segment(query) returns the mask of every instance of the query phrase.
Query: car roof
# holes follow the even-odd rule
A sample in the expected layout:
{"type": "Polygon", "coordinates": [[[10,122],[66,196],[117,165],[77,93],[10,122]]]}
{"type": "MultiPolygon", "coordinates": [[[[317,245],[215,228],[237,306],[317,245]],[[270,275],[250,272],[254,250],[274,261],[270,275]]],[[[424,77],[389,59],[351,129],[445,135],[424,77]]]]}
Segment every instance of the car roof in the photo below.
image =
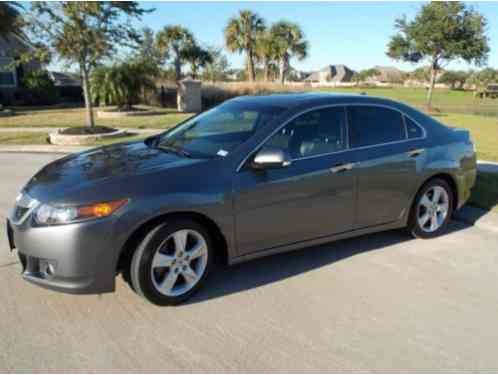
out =
{"type": "Polygon", "coordinates": [[[309,92],[299,92],[297,93],[279,93],[267,95],[247,96],[240,96],[228,101],[232,103],[238,103],[252,105],[271,106],[289,108],[299,106],[309,106],[325,104],[343,103],[351,101],[357,103],[379,103],[389,101],[387,102],[393,103],[392,101],[381,98],[371,97],[363,94],[341,93],[309,92]]]}

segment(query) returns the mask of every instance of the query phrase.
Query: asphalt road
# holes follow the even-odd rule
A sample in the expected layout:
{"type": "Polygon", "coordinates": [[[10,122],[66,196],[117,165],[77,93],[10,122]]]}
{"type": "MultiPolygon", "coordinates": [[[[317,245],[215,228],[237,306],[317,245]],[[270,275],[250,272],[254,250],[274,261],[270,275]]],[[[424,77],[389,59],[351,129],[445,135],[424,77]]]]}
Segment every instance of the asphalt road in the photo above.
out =
{"type": "MultiPolygon", "coordinates": [[[[454,222],[446,235],[431,241],[414,240],[397,231],[368,236],[272,257],[216,271],[206,286],[190,303],[174,308],[155,307],[140,299],[119,279],[116,293],[99,296],[71,296],[48,291],[24,282],[20,276],[16,257],[9,255],[5,232],[0,230],[0,370],[65,371],[77,370],[102,371],[314,371],[379,371],[498,370],[498,234],[454,222]]],[[[21,185],[41,166],[57,156],[17,154],[0,154],[0,221],[4,219],[21,185]]]]}

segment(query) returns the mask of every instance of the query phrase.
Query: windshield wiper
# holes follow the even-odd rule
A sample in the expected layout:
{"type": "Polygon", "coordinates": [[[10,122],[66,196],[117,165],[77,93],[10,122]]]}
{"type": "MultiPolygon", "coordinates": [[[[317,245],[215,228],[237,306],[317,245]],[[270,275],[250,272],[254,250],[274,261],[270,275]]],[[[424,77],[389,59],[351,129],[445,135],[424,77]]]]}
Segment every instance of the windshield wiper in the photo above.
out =
{"type": "Polygon", "coordinates": [[[168,145],[157,145],[156,148],[164,151],[176,153],[176,154],[181,156],[184,157],[191,158],[192,156],[189,152],[179,147],[168,145]]]}

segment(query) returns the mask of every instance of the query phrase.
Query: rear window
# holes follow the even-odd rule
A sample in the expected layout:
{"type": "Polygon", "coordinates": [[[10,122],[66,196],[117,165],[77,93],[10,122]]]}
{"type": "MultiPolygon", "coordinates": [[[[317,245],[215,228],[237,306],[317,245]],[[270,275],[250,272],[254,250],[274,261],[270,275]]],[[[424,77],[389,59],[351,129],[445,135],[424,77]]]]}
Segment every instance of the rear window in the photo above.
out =
{"type": "Polygon", "coordinates": [[[420,138],[423,136],[423,132],[421,128],[413,121],[409,118],[405,116],[405,121],[407,130],[408,138],[412,139],[415,138],[420,138]]]}
{"type": "Polygon", "coordinates": [[[400,112],[388,108],[372,106],[350,106],[349,113],[351,125],[351,141],[353,147],[361,147],[399,141],[406,138],[405,129],[402,116],[400,112]]]}

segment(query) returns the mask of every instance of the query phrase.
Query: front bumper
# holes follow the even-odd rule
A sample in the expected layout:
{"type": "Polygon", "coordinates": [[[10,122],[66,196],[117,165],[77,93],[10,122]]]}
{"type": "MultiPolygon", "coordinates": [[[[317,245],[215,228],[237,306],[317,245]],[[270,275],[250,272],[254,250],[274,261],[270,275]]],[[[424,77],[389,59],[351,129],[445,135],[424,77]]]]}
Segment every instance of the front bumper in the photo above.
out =
{"type": "Polygon", "coordinates": [[[15,225],[7,219],[7,229],[9,241],[11,248],[16,248],[23,267],[22,275],[24,279],[37,285],[53,290],[75,294],[90,294],[112,292],[115,287],[115,273],[116,255],[119,251],[113,241],[114,217],[103,219],[66,225],[39,227],[33,226],[31,218],[19,225],[15,225]]]}

